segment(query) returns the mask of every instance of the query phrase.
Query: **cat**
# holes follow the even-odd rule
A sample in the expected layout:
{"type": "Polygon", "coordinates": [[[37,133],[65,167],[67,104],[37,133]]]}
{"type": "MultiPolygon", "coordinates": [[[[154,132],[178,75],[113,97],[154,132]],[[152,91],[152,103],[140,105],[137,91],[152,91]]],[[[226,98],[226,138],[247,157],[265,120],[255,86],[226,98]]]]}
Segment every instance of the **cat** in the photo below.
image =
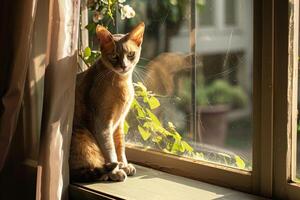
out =
{"type": "Polygon", "coordinates": [[[97,24],[96,31],[96,35],[100,42],[101,53],[101,57],[98,62],[85,71],[77,76],[76,83],[75,107],[73,123],[73,130],[71,142],[69,163],[70,165],[70,175],[71,181],[76,181],[85,182],[101,180],[124,181],[127,176],[132,176],[137,172],[133,165],[128,163],[125,153],[125,141],[123,129],[124,120],[130,108],[131,103],[134,97],[134,90],[132,82],[132,73],[140,58],[141,48],[145,26],[143,22],[138,25],[128,34],[116,34],[112,35],[105,27],[97,24]]]}
{"type": "MultiPolygon", "coordinates": [[[[191,62],[193,55],[191,54],[188,55],[186,54],[169,52],[165,52],[160,54],[149,62],[146,66],[147,72],[144,80],[146,88],[156,94],[167,96],[174,96],[176,88],[176,83],[183,77],[189,75],[192,68],[191,62]]],[[[198,55],[196,58],[197,59],[196,63],[198,68],[202,66],[202,63],[198,55]]]]}

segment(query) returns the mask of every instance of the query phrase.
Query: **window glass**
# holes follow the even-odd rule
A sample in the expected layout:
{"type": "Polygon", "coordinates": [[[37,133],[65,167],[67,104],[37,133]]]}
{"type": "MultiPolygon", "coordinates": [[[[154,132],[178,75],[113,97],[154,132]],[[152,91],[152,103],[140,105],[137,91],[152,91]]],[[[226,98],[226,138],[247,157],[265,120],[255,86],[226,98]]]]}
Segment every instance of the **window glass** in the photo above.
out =
{"type": "Polygon", "coordinates": [[[198,11],[199,21],[200,26],[213,26],[214,24],[215,17],[214,17],[216,13],[214,12],[216,11],[215,6],[215,0],[205,0],[200,3],[199,3],[198,7],[198,11]]]}
{"type": "MultiPolygon", "coordinates": [[[[128,31],[141,20],[146,23],[146,32],[144,38],[142,54],[134,76],[136,91],[136,98],[127,119],[126,133],[126,139],[128,143],[143,147],[149,147],[167,153],[199,160],[204,160],[251,171],[252,161],[252,31],[252,0],[240,1],[243,25],[242,32],[237,34],[233,29],[228,32],[216,31],[212,33],[201,33],[201,24],[211,24],[216,11],[214,7],[214,1],[196,1],[197,6],[196,13],[190,13],[191,5],[186,0],[144,0],[142,1],[128,1],[136,11],[136,17],[127,21],[119,23],[117,30],[121,33],[128,31]],[[196,25],[196,52],[191,51],[190,42],[194,32],[190,28],[191,18],[195,18],[200,15],[200,25],[196,25]],[[195,108],[192,107],[192,70],[196,70],[196,77],[195,100],[197,104],[195,108]],[[197,116],[195,121],[192,116],[194,108],[197,116]],[[192,128],[195,124],[197,129],[194,133],[192,128]],[[191,60],[195,54],[195,65],[191,60]]],[[[229,23],[235,23],[235,14],[228,14],[235,11],[235,1],[227,1],[223,8],[226,12],[225,19],[229,23]]]]}
{"type": "MultiPolygon", "coordinates": [[[[108,27],[113,33],[127,33],[139,22],[144,21],[146,26],[141,57],[135,69],[133,77],[135,92],[135,97],[124,126],[127,144],[143,148],[151,148],[166,153],[198,160],[216,163],[245,170],[252,170],[252,60],[253,0],[239,0],[240,10],[241,32],[231,28],[225,31],[219,28],[203,31],[202,26],[214,24],[214,16],[220,16],[225,19],[215,23],[235,23],[236,15],[230,16],[235,9],[235,1],[226,1],[222,4],[213,0],[197,0],[193,1],[179,0],[128,0],[120,4],[124,16],[134,12],[124,4],[130,4],[136,15],[129,19],[119,14],[114,19],[107,15],[108,9],[101,8],[107,6],[106,1],[91,1],[87,19],[81,14],[82,31],[79,39],[80,55],[89,66],[99,58],[99,44],[95,35],[95,28],[97,24],[102,24],[108,27]],[[226,13],[220,15],[219,10],[226,13]],[[190,2],[196,3],[192,6],[190,2]]],[[[114,8],[110,9],[114,14],[114,8]]]]}
{"type": "Polygon", "coordinates": [[[225,21],[226,25],[228,25],[232,26],[236,25],[236,17],[237,11],[236,6],[237,8],[237,2],[238,4],[237,0],[225,0],[225,21]]]}

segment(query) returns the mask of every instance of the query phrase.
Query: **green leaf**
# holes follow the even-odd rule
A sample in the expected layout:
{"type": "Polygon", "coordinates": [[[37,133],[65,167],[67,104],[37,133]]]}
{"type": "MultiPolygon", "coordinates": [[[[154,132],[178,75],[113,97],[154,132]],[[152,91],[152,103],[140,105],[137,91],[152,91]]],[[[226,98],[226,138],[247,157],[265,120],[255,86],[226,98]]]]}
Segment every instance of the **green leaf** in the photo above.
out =
{"type": "Polygon", "coordinates": [[[160,121],[159,120],[156,116],[156,115],[152,113],[152,111],[147,108],[146,109],[148,115],[154,123],[158,126],[162,126],[160,121]]]}
{"type": "Polygon", "coordinates": [[[204,160],[204,155],[201,151],[200,153],[196,152],[196,157],[199,159],[204,160]]]}
{"type": "Polygon", "coordinates": [[[138,83],[134,83],[135,91],[135,95],[139,97],[143,97],[144,102],[147,102],[148,96],[149,95],[147,89],[143,84],[144,83],[139,82],[138,83]]]}
{"type": "Polygon", "coordinates": [[[91,56],[91,49],[88,47],[87,46],[84,50],[84,58],[87,59],[91,56]]]}
{"type": "Polygon", "coordinates": [[[189,152],[190,153],[194,151],[194,150],[187,142],[183,141],[181,142],[185,150],[189,152]]]}
{"type": "Polygon", "coordinates": [[[142,106],[138,103],[136,99],[134,99],[131,107],[136,110],[137,114],[138,117],[141,118],[145,118],[146,116],[146,115],[145,111],[144,111],[142,106]]]}
{"type": "Polygon", "coordinates": [[[245,162],[238,156],[235,156],[236,164],[238,168],[243,169],[244,169],[246,165],[245,166],[245,162]]]}
{"type": "Polygon", "coordinates": [[[181,140],[182,137],[181,136],[176,130],[176,128],[172,122],[168,122],[169,130],[170,133],[172,133],[172,137],[176,140],[181,140]]]}
{"type": "Polygon", "coordinates": [[[150,109],[153,109],[151,110],[155,109],[160,106],[160,103],[156,97],[152,96],[149,98],[148,99],[148,103],[150,107],[150,109]]]}
{"type": "Polygon", "coordinates": [[[136,107],[137,113],[139,118],[145,118],[146,116],[142,108],[140,107],[136,107]]]}
{"type": "Polygon", "coordinates": [[[131,105],[130,109],[134,109],[137,103],[136,99],[134,98],[131,104],[131,105]]]}
{"type": "Polygon", "coordinates": [[[129,125],[125,119],[124,124],[124,134],[126,135],[128,132],[130,126],[129,125]]]}
{"type": "Polygon", "coordinates": [[[172,122],[168,122],[168,124],[169,128],[174,129],[176,128],[174,124],[172,122]]]}
{"type": "Polygon", "coordinates": [[[172,150],[171,148],[172,153],[177,153],[179,151],[180,147],[180,143],[177,141],[176,140],[172,146],[172,150]]]}
{"type": "Polygon", "coordinates": [[[179,145],[180,143],[179,148],[179,150],[182,154],[185,150],[185,149],[181,141],[179,141],[179,145]]]}
{"type": "Polygon", "coordinates": [[[152,134],[148,132],[150,131],[146,131],[143,127],[142,128],[139,124],[138,127],[139,132],[141,135],[144,141],[148,140],[151,135],[152,134]]]}
{"type": "Polygon", "coordinates": [[[138,82],[137,85],[142,91],[147,92],[147,89],[142,82],[138,82]]]}
{"type": "Polygon", "coordinates": [[[135,96],[139,97],[143,97],[144,99],[143,98],[144,102],[146,102],[145,98],[147,97],[147,92],[146,91],[142,91],[136,90],[135,92],[135,96]]]}
{"type": "Polygon", "coordinates": [[[179,140],[175,140],[175,141],[172,147],[172,152],[175,153],[179,152],[183,153],[185,150],[185,149],[181,141],[179,140]]]}
{"type": "Polygon", "coordinates": [[[162,140],[163,138],[161,136],[157,136],[157,137],[152,138],[152,142],[159,144],[162,140]]]}

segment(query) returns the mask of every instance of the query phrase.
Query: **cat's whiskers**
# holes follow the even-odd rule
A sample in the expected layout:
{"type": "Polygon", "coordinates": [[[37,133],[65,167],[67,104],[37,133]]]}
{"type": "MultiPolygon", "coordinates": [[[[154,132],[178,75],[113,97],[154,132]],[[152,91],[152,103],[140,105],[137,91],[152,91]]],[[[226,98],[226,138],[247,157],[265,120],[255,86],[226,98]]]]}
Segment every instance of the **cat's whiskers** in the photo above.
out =
{"type": "Polygon", "coordinates": [[[145,86],[145,83],[142,77],[135,71],[132,72],[134,72],[134,76],[135,74],[137,79],[139,79],[145,86]]]}
{"type": "Polygon", "coordinates": [[[146,71],[151,71],[149,72],[155,71],[153,69],[149,68],[146,69],[146,66],[145,66],[138,64],[135,66],[139,69],[146,71]]]}
{"type": "Polygon", "coordinates": [[[149,75],[149,73],[150,69],[149,71],[143,68],[137,68],[137,73],[142,73],[142,76],[146,77],[144,78],[145,79],[143,80],[148,79],[152,82],[153,81],[155,81],[155,79],[149,75]]]}
{"type": "Polygon", "coordinates": [[[136,65],[137,69],[142,71],[146,73],[151,73],[155,71],[154,69],[148,68],[146,69],[144,66],[140,65],[136,65]]]}
{"type": "Polygon", "coordinates": [[[140,60],[150,61],[152,60],[142,57],[140,57],[140,60]]]}

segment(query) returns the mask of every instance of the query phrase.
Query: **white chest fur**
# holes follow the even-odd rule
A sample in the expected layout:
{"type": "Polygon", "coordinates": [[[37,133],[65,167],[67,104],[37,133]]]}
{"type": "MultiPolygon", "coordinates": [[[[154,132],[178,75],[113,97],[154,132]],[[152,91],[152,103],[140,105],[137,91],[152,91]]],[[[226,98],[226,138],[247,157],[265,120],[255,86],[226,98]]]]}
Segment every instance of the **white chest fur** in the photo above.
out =
{"type": "Polygon", "coordinates": [[[134,89],[131,81],[128,81],[128,93],[129,97],[128,99],[125,103],[122,109],[122,111],[118,117],[118,118],[113,125],[112,130],[114,133],[117,128],[117,127],[121,126],[123,129],[123,124],[120,123],[124,123],[124,121],[130,109],[134,96],[134,89]]]}

